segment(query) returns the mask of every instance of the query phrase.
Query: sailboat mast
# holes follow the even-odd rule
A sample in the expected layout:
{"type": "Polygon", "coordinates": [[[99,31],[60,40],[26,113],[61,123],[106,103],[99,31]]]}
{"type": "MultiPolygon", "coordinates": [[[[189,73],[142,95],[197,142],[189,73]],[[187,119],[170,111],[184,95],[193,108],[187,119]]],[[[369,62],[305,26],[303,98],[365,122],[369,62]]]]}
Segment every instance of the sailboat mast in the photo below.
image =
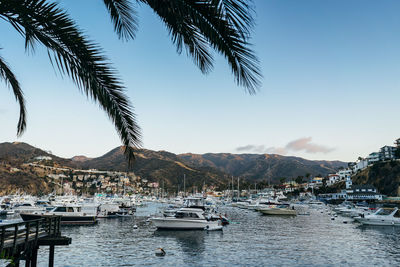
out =
{"type": "Polygon", "coordinates": [[[239,176],[238,179],[238,199],[240,199],[240,187],[239,176]]]}
{"type": "Polygon", "coordinates": [[[185,182],[186,176],[184,173],[184,197],[186,197],[186,191],[185,182]]]}

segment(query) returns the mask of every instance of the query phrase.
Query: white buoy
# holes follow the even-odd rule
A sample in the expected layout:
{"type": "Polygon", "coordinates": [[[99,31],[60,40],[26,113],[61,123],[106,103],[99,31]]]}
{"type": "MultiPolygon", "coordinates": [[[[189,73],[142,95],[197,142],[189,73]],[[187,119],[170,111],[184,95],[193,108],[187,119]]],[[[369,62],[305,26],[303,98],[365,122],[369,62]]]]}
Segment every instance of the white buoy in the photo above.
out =
{"type": "Polygon", "coordinates": [[[136,229],[139,227],[136,225],[134,225],[133,228],[136,229]]]}
{"type": "Polygon", "coordinates": [[[156,248],[155,255],[158,256],[165,256],[166,254],[165,250],[162,248],[158,248],[157,250],[156,248]]]}

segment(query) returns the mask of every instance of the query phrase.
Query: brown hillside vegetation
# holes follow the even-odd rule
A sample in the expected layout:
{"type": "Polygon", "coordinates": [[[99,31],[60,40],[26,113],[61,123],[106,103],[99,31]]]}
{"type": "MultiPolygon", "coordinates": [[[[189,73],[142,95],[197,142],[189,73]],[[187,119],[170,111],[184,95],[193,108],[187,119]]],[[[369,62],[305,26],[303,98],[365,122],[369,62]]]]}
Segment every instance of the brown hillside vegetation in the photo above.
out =
{"type": "Polygon", "coordinates": [[[372,184],[378,189],[380,193],[390,196],[395,196],[399,195],[400,175],[400,161],[391,161],[387,162],[383,162],[377,163],[356,174],[352,179],[354,184],[372,184]]]}

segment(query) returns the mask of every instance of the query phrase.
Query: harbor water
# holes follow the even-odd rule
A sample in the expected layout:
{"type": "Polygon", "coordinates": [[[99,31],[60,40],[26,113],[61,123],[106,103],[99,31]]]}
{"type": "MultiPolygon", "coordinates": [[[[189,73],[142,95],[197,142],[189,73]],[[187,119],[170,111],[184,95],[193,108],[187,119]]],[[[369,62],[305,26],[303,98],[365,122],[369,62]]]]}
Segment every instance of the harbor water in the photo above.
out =
{"type": "MultiPolygon", "coordinates": [[[[156,231],[147,216],[155,213],[161,204],[150,203],[145,207],[139,207],[135,217],[131,218],[101,219],[96,226],[67,226],[62,228],[62,234],[72,238],[72,244],[67,247],[56,247],[55,256],[55,266],[400,266],[400,227],[365,227],[339,216],[332,220],[325,210],[310,209],[310,215],[293,217],[267,216],[254,211],[230,207],[220,207],[219,211],[228,215],[232,223],[220,231],[156,231]],[[156,248],[163,248],[167,255],[160,257],[155,255],[156,248]]],[[[48,266],[48,250],[40,248],[38,266],[48,266]]]]}

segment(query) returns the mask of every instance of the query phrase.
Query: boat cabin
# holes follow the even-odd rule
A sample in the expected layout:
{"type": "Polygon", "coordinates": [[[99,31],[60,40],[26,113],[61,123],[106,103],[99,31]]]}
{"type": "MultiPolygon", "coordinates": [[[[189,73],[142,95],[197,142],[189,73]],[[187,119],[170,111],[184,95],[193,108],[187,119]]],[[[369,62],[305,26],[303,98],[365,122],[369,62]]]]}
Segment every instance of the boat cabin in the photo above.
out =
{"type": "Polygon", "coordinates": [[[203,220],[205,219],[204,215],[204,211],[200,209],[194,208],[182,208],[175,213],[175,218],[178,218],[183,219],[181,218],[188,219],[199,219],[203,220]]]}

